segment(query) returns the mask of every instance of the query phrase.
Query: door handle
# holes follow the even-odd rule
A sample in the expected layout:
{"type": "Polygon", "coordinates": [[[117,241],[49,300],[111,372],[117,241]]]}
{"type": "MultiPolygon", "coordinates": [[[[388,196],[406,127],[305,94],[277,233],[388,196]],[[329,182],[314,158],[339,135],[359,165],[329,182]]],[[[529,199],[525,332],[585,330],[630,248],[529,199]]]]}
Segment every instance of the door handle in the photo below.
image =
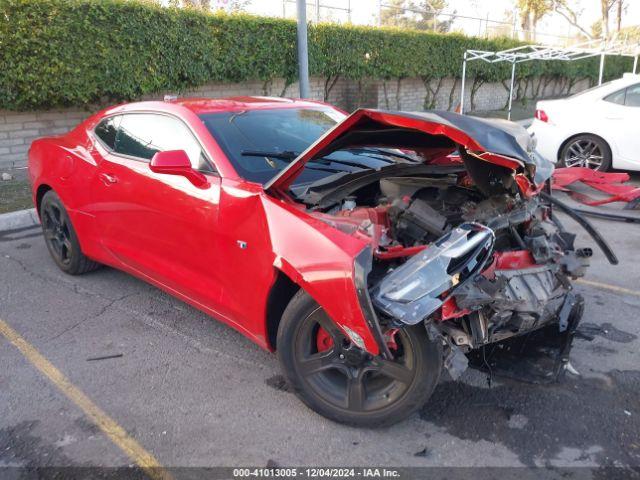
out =
{"type": "Polygon", "coordinates": [[[100,173],[99,176],[100,180],[106,185],[108,186],[117,183],[118,180],[116,176],[112,174],[104,173],[100,173]]]}

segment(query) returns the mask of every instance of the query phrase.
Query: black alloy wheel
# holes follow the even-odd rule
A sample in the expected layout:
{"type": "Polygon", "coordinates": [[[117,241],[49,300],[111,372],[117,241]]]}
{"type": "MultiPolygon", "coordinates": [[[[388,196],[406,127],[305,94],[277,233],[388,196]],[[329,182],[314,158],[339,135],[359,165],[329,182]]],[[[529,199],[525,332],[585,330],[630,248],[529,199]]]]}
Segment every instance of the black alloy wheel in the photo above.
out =
{"type": "Polygon", "coordinates": [[[100,264],[86,257],[81,250],[77,236],[65,207],[59,197],[53,190],[49,190],[43,197],[40,203],[40,218],[46,244],[51,256],[60,269],[65,272],[74,275],[85,273],[99,268],[100,264]]]}
{"type": "Polygon", "coordinates": [[[414,412],[424,404],[434,389],[440,374],[442,363],[441,346],[429,340],[423,326],[395,329],[387,333],[388,344],[394,359],[385,359],[380,356],[372,356],[352,343],[318,305],[302,291],[292,300],[281,321],[278,339],[278,353],[290,383],[298,396],[309,406],[322,415],[339,422],[353,425],[374,427],[389,425],[397,422],[414,412]]]}
{"type": "Polygon", "coordinates": [[[71,238],[68,219],[62,212],[60,206],[53,202],[47,202],[42,209],[42,216],[41,220],[45,238],[51,254],[56,262],[66,266],[70,264],[73,247],[71,242],[71,238]]]}

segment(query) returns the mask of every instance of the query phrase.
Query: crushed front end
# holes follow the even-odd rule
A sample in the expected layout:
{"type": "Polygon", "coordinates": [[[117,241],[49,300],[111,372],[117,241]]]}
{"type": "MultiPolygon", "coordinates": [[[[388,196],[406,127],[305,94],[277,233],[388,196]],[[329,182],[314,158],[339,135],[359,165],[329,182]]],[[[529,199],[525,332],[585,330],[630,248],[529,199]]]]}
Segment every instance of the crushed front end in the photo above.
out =
{"type": "MultiPolygon", "coordinates": [[[[396,266],[380,265],[386,271],[371,289],[371,296],[382,322],[400,326],[423,322],[432,336],[440,337],[445,345],[445,366],[453,378],[457,378],[467,366],[467,354],[473,365],[490,368],[484,347],[500,344],[500,352],[512,346],[507,340],[548,327],[555,330],[557,339],[549,342],[546,335],[543,345],[531,342],[530,348],[552,350],[556,361],[541,375],[550,378],[557,376],[567,361],[572,337],[581,315],[583,300],[573,293],[570,281],[583,275],[592,253],[590,249],[574,249],[574,235],[564,230],[549,206],[536,197],[526,200],[503,195],[479,201],[463,203],[457,216],[450,215],[443,223],[448,232],[436,239],[424,250],[396,266]]],[[[418,217],[417,223],[434,220],[418,217]]],[[[492,369],[500,371],[503,366],[494,364],[492,369]]],[[[509,363],[518,361],[510,356],[509,363]]],[[[511,364],[507,370],[514,371],[511,364]]]]}
{"type": "Polygon", "coordinates": [[[443,343],[444,365],[454,379],[471,363],[493,369],[491,357],[496,350],[513,352],[508,361],[515,366],[526,349],[520,341],[531,344],[540,339],[535,350],[554,350],[552,366],[541,377],[555,379],[568,360],[571,341],[583,311],[583,299],[572,291],[571,280],[584,275],[592,250],[574,246],[575,235],[565,230],[557,214],[558,209],[585,228],[612,263],[618,262],[606,243],[586,220],[550,194],[550,178],[554,166],[534,153],[531,138],[516,123],[497,123],[445,112],[412,113],[359,110],[319,140],[272,182],[275,195],[288,185],[305,162],[318,158],[330,163],[333,153],[355,151],[387,159],[388,167],[338,174],[294,190],[296,199],[310,215],[347,234],[361,238],[370,244],[370,269],[357,289],[361,297],[363,289],[368,295],[362,302],[382,355],[393,357],[393,335],[396,330],[423,324],[432,340],[443,343]]]}

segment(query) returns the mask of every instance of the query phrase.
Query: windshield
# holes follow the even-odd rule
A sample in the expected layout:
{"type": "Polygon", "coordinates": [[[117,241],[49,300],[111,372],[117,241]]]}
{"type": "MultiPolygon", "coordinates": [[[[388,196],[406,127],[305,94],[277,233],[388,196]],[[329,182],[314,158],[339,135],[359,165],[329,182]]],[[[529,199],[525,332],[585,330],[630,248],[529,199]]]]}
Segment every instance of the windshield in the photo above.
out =
{"type": "MultiPolygon", "coordinates": [[[[239,175],[248,180],[263,184],[270,180],[328,130],[347,116],[331,107],[317,108],[286,108],[214,113],[199,115],[205,125],[230,160],[239,175]]],[[[310,183],[340,172],[353,172],[386,166],[397,161],[390,159],[401,154],[390,151],[354,149],[338,151],[322,159],[315,159],[307,163],[303,171],[296,179],[295,184],[303,184],[310,183]]]]}

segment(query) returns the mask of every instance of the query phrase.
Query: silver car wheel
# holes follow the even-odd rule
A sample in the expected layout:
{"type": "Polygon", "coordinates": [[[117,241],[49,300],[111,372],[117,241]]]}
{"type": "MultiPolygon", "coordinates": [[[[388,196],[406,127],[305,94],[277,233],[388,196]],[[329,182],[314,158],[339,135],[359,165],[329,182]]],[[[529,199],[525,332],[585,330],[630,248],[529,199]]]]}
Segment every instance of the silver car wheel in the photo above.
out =
{"type": "Polygon", "coordinates": [[[579,139],[570,144],[565,151],[564,158],[563,158],[565,167],[584,167],[597,170],[602,166],[603,160],[603,153],[600,146],[592,140],[586,139],[579,139]]]}

